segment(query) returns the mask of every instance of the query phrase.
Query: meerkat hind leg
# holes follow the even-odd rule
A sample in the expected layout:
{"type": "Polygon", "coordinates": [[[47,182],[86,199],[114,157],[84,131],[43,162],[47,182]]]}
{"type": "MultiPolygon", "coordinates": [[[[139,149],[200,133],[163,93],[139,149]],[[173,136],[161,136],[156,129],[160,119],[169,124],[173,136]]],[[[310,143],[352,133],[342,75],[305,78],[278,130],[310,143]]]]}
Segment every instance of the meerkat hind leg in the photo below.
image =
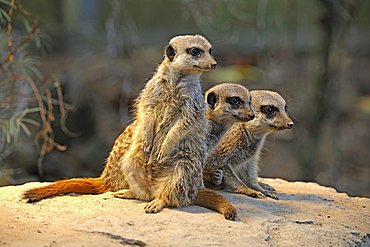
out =
{"type": "Polygon", "coordinates": [[[255,198],[265,198],[266,196],[261,192],[253,189],[249,187],[240,179],[229,165],[227,165],[222,168],[223,172],[223,182],[225,186],[225,190],[231,192],[247,195],[247,196],[255,198]]]}
{"type": "Polygon", "coordinates": [[[241,173],[239,173],[240,175],[241,180],[251,188],[257,191],[258,191],[262,192],[265,196],[278,200],[278,197],[274,188],[264,183],[258,182],[257,175],[257,166],[255,165],[253,166],[247,166],[243,169],[241,173]],[[272,188],[273,190],[270,189],[272,188]]]}
{"type": "Polygon", "coordinates": [[[117,198],[126,199],[136,199],[136,198],[133,193],[130,189],[124,189],[117,191],[113,193],[113,196],[117,198]]]}
{"type": "Polygon", "coordinates": [[[164,200],[160,199],[154,199],[145,206],[144,209],[146,213],[155,213],[160,212],[163,208],[167,206],[167,205],[164,200]]]}

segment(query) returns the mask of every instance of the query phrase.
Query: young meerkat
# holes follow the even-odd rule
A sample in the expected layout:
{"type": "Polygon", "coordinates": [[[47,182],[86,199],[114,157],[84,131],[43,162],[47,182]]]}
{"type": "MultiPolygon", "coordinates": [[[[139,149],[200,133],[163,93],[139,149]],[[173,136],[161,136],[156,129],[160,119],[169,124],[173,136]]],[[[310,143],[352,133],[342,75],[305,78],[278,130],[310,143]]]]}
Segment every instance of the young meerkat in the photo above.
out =
{"type": "MultiPolygon", "coordinates": [[[[119,196],[130,198],[149,199],[154,198],[153,202],[146,208],[146,212],[156,212],[165,206],[182,206],[193,202],[197,205],[203,206],[223,213],[226,219],[234,219],[236,212],[235,208],[221,196],[210,190],[204,189],[201,177],[201,169],[206,155],[207,145],[204,126],[207,126],[207,121],[204,115],[205,105],[204,101],[198,99],[201,95],[200,86],[200,76],[203,72],[214,68],[216,64],[210,53],[211,46],[206,39],[199,35],[191,36],[187,35],[173,38],[166,50],[164,60],[153,77],[147,84],[137,101],[136,118],[117,139],[108,158],[105,168],[100,178],[84,178],[61,180],[50,185],[29,190],[24,193],[24,198],[31,202],[37,201],[54,195],[70,193],[97,194],[109,191],[129,189],[119,196]],[[145,164],[148,160],[152,164],[145,164]],[[156,192],[155,196],[150,194],[156,192]]],[[[246,113],[251,117],[250,108],[246,113]]],[[[249,104],[248,97],[243,100],[249,104]]]]}
{"type": "Polygon", "coordinates": [[[268,135],[277,131],[288,129],[292,128],[294,124],[287,111],[287,106],[285,100],[276,92],[264,90],[251,91],[251,97],[252,107],[254,108],[255,116],[253,120],[246,123],[235,123],[226,134],[212,154],[207,158],[205,171],[209,174],[205,178],[205,182],[208,187],[219,189],[224,189],[231,192],[249,195],[250,189],[262,192],[266,196],[277,199],[276,191],[272,186],[258,181],[257,177],[259,157],[265,140],[268,135]]]}

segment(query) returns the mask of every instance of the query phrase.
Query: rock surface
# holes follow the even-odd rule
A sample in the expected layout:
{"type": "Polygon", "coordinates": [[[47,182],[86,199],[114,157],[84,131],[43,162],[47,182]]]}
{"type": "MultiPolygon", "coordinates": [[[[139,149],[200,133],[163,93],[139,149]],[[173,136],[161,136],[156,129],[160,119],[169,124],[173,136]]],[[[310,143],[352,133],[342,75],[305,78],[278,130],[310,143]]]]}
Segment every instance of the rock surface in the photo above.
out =
{"type": "Polygon", "coordinates": [[[370,199],[349,197],[343,193],[337,193],[334,189],[321,186],[315,183],[289,182],[279,179],[262,179],[278,190],[280,200],[248,198],[242,195],[223,193],[238,208],[238,217],[235,222],[225,220],[222,215],[204,208],[193,206],[176,209],[165,209],[157,214],[145,214],[143,209],[145,202],[115,198],[109,193],[98,195],[67,195],[46,199],[34,204],[25,203],[21,198],[21,194],[27,189],[43,185],[47,183],[30,183],[19,186],[0,187],[0,246],[146,246],[310,246],[370,246],[370,199]]]}

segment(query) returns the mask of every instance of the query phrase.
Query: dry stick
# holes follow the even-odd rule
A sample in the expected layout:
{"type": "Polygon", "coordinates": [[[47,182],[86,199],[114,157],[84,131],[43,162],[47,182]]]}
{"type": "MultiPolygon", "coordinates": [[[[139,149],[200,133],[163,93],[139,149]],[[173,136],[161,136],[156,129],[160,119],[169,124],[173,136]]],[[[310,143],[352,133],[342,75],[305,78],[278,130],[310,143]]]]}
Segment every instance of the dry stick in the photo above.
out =
{"type": "Polygon", "coordinates": [[[12,25],[11,20],[13,13],[13,11],[15,7],[15,0],[11,0],[10,4],[9,13],[8,11],[9,20],[7,24],[8,45],[8,50],[7,59],[6,61],[10,63],[13,61],[14,57],[12,34],[12,25]]]}
{"type": "Polygon", "coordinates": [[[22,6],[19,0],[16,1],[16,6],[19,12],[24,16],[31,19],[32,21],[32,28],[31,30],[16,47],[15,50],[20,49],[35,37],[39,30],[38,27],[38,21],[36,17],[35,17],[28,11],[22,6]]]}
{"type": "Polygon", "coordinates": [[[49,89],[48,88],[45,92],[47,101],[47,109],[46,116],[47,114],[47,119],[39,133],[42,137],[44,141],[43,142],[40,146],[40,155],[38,159],[38,163],[37,165],[39,176],[43,176],[42,162],[46,154],[50,152],[55,148],[59,150],[60,151],[65,151],[66,147],[54,141],[54,135],[53,131],[51,127],[51,121],[52,123],[55,119],[55,118],[53,114],[53,108],[51,94],[49,89]]]}
{"type": "Polygon", "coordinates": [[[64,133],[72,137],[76,137],[79,136],[79,133],[75,133],[70,131],[67,127],[66,124],[67,114],[68,116],[68,111],[66,111],[66,106],[63,99],[63,95],[61,85],[59,80],[55,75],[54,77],[54,88],[55,88],[57,92],[58,102],[59,109],[61,116],[60,122],[62,130],[64,133]]]}

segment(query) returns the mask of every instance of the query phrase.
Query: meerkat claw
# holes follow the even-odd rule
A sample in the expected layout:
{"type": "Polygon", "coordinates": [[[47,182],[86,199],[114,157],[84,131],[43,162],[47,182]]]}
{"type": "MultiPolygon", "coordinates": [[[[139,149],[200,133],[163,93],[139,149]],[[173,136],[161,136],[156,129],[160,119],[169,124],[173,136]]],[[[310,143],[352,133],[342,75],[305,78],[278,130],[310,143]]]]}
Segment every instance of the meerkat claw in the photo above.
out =
{"type": "Polygon", "coordinates": [[[262,193],[266,196],[276,200],[280,200],[279,199],[276,193],[269,191],[263,191],[262,193]]]}
{"type": "Polygon", "coordinates": [[[276,192],[276,189],[269,185],[265,183],[261,182],[259,182],[259,184],[263,189],[268,191],[271,192],[276,192]]]}
{"type": "Polygon", "coordinates": [[[130,189],[122,189],[124,190],[120,190],[113,193],[113,196],[117,198],[126,199],[135,199],[135,197],[130,189]]]}
{"type": "Polygon", "coordinates": [[[164,208],[166,204],[165,203],[162,199],[154,199],[145,206],[144,209],[146,213],[155,213],[159,212],[164,208]]]}

